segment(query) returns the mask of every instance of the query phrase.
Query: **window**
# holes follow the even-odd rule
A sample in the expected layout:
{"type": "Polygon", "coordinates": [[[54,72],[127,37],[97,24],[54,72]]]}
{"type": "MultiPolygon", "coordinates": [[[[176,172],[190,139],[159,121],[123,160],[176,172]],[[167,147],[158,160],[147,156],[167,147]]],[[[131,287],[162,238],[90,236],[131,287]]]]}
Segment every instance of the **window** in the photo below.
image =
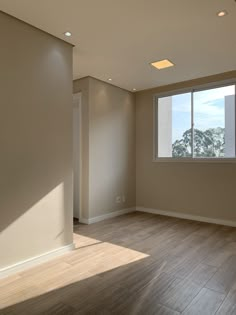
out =
{"type": "Polygon", "coordinates": [[[155,96],[155,156],[157,159],[167,158],[183,160],[190,159],[230,159],[235,158],[235,89],[235,85],[228,85],[215,88],[196,90],[191,90],[185,93],[180,93],[167,96],[155,96]]]}

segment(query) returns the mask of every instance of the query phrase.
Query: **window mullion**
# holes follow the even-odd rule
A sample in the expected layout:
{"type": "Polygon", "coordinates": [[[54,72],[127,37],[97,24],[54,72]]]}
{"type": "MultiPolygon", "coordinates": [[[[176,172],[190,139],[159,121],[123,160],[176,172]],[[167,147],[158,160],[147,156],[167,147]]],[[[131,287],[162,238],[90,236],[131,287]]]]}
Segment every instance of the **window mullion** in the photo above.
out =
{"type": "Polygon", "coordinates": [[[191,94],[191,156],[193,159],[194,155],[194,100],[193,95],[194,91],[192,89],[191,94]]]}
{"type": "Polygon", "coordinates": [[[234,155],[235,159],[236,157],[236,84],[234,84],[234,115],[235,113],[234,118],[235,121],[234,121],[235,137],[235,142],[234,155]]]}

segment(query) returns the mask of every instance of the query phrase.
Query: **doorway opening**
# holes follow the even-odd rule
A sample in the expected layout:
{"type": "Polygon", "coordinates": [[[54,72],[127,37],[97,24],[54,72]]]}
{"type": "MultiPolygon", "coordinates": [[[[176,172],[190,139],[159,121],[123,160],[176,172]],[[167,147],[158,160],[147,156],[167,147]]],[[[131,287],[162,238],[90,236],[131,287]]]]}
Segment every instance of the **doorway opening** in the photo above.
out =
{"type": "Polygon", "coordinates": [[[81,93],[75,93],[77,94],[73,94],[73,218],[74,224],[78,223],[80,218],[80,210],[81,210],[80,206],[81,194],[80,195],[81,187],[81,182],[80,178],[81,176],[80,172],[81,168],[81,104],[82,97],[81,93]]]}

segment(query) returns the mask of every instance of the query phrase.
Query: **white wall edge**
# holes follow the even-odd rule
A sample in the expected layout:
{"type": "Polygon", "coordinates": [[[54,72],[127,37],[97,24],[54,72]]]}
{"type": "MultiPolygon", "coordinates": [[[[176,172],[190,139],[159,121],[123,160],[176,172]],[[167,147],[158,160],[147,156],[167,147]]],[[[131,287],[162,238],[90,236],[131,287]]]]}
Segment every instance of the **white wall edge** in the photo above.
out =
{"type": "Polygon", "coordinates": [[[81,222],[87,224],[91,224],[105,220],[111,218],[126,214],[134,212],[137,209],[134,207],[130,208],[129,208],[116,211],[105,214],[95,217],[88,219],[87,218],[84,222],[80,221],[81,222]]]}
{"type": "Polygon", "coordinates": [[[38,256],[33,257],[29,259],[25,260],[13,265],[0,269],[0,279],[8,276],[15,273],[20,272],[24,270],[37,265],[48,261],[56,257],[64,254],[75,249],[75,245],[76,244],[72,243],[68,245],[67,245],[43,254],[38,256]]]}
{"type": "Polygon", "coordinates": [[[136,211],[144,212],[154,214],[160,215],[167,216],[184,219],[196,221],[209,223],[227,226],[236,227],[236,221],[225,220],[214,218],[205,217],[183,213],[172,211],[167,211],[155,209],[148,208],[142,207],[136,207],[136,211]]]}

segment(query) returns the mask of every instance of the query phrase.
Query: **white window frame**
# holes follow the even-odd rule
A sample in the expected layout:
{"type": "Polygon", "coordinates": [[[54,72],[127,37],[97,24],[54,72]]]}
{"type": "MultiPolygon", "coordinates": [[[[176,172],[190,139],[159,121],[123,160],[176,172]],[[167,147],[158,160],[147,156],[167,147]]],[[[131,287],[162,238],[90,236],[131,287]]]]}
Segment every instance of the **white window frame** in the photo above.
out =
{"type": "MultiPolygon", "coordinates": [[[[158,98],[166,97],[181,94],[187,93],[191,93],[191,127],[193,133],[193,124],[192,126],[193,118],[193,93],[196,92],[223,87],[231,85],[235,85],[235,107],[236,105],[236,79],[229,79],[231,80],[226,80],[218,82],[203,84],[205,85],[200,85],[187,88],[180,89],[174,90],[167,92],[154,94],[153,97],[153,162],[160,162],[183,163],[236,163],[236,156],[231,158],[223,158],[225,157],[217,158],[205,158],[193,157],[189,158],[181,157],[178,158],[174,157],[158,157],[158,142],[157,138],[158,132],[158,123],[157,119],[158,103],[158,98]]],[[[236,131],[236,114],[235,115],[235,133],[236,131]]],[[[235,136],[235,142],[236,140],[236,134],[235,136]]],[[[235,146],[236,148],[236,143],[235,146]]],[[[235,112],[236,113],[236,109],[235,112]]]]}

